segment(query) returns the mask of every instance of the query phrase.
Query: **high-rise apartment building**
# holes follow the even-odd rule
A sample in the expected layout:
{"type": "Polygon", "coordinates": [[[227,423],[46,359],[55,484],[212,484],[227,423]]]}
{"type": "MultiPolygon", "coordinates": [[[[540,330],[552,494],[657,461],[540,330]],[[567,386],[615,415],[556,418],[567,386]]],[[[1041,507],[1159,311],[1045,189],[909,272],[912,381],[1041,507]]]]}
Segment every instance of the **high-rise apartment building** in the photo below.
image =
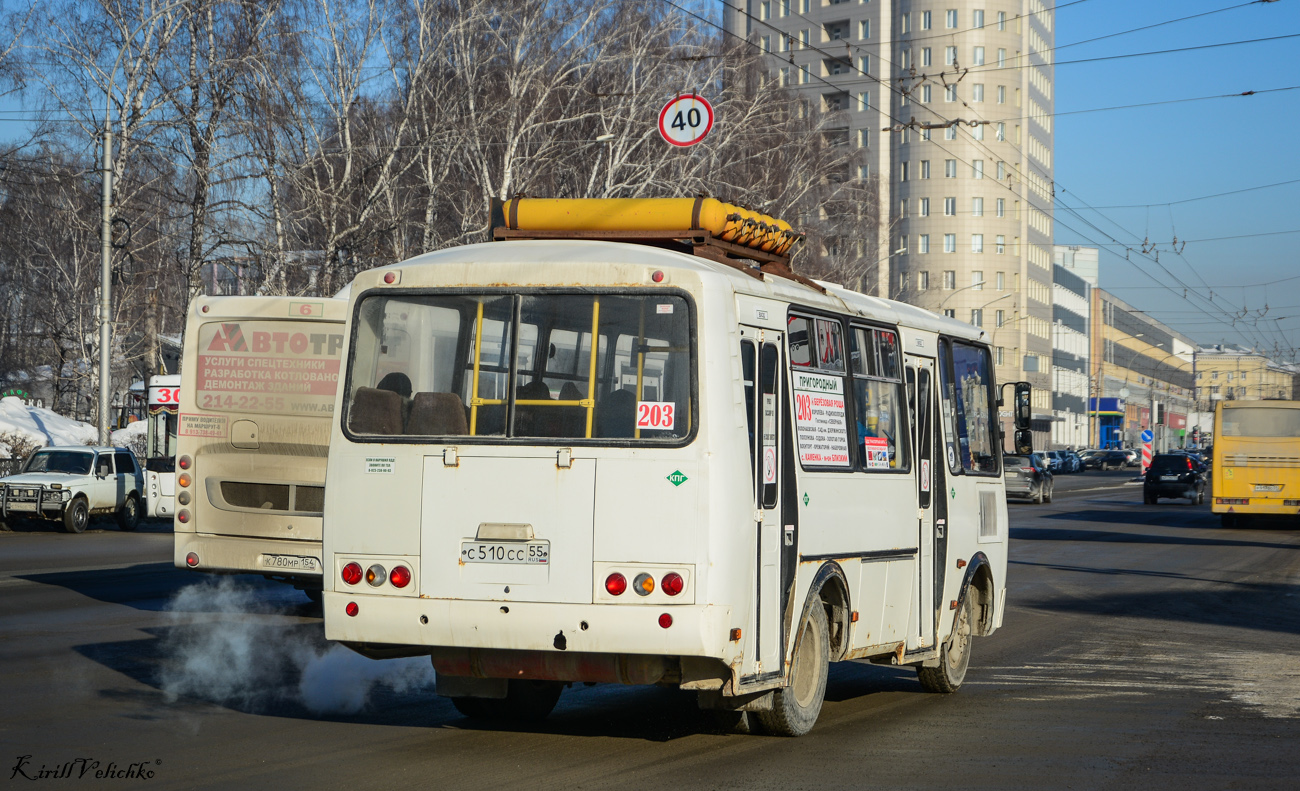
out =
{"type": "Polygon", "coordinates": [[[876,293],[903,300],[982,327],[995,350],[999,381],[1029,380],[1035,387],[1035,415],[1043,417],[1042,431],[1051,415],[1052,303],[1052,195],[1054,10],[1037,0],[725,0],[724,26],[770,54],[770,78],[818,98],[814,105],[837,116],[844,130],[836,138],[860,149],[856,178],[878,178],[882,226],[873,230],[887,256],[881,263],[876,293]]]}

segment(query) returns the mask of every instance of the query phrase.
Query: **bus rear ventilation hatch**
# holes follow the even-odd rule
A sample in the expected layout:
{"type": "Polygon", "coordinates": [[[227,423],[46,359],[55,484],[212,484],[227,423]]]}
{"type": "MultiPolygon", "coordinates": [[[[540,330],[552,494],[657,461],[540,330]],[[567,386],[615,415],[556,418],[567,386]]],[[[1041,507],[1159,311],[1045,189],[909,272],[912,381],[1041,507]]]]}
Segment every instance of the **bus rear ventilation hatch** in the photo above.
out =
{"type": "Polygon", "coordinates": [[[600,240],[645,244],[690,253],[737,269],[760,280],[764,274],[791,279],[825,294],[825,288],[791,270],[791,257],[797,245],[805,238],[783,220],[709,197],[671,198],[555,199],[518,196],[506,201],[492,200],[490,230],[493,241],[536,239],[600,240]]]}

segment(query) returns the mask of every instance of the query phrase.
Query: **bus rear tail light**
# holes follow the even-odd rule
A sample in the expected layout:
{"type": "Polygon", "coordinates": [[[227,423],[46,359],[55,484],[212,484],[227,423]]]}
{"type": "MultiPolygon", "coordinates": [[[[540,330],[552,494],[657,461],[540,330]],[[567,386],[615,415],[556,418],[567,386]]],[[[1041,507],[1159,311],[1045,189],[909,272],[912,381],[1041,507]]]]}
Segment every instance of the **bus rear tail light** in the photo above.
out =
{"type": "Polygon", "coordinates": [[[348,616],[353,617],[357,615],[359,611],[359,605],[355,602],[349,602],[345,607],[345,612],[348,616]]]}
{"type": "Polygon", "coordinates": [[[670,572],[663,577],[661,581],[661,588],[664,593],[670,596],[675,596],[681,593],[684,588],[684,580],[677,572],[670,572]]]}
{"type": "Polygon", "coordinates": [[[659,625],[663,628],[666,629],[672,626],[673,622],[672,614],[664,613],[659,616],[658,621],[659,625]]]}
{"type": "Polygon", "coordinates": [[[344,566],[342,570],[342,578],[344,582],[350,585],[356,585],[361,581],[362,575],[362,570],[359,564],[355,562],[351,562],[344,566]]]}
{"type": "Polygon", "coordinates": [[[1245,498],[1216,498],[1216,504],[1241,505],[1245,505],[1249,504],[1249,499],[1245,498]]]}
{"type": "Polygon", "coordinates": [[[646,596],[653,592],[655,587],[655,579],[649,574],[645,573],[641,573],[634,579],[633,588],[636,593],[641,596],[646,596]]]}
{"type": "Polygon", "coordinates": [[[182,470],[189,470],[192,465],[192,459],[188,456],[181,456],[177,462],[177,466],[182,470]]]}
{"type": "Polygon", "coordinates": [[[399,565],[394,567],[389,575],[389,579],[393,586],[400,589],[405,587],[410,583],[412,575],[410,569],[403,565],[399,565]]]}
{"type": "Polygon", "coordinates": [[[182,472],[177,478],[177,482],[181,487],[186,488],[190,487],[193,482],[190,474],[182,472]]]}
{"type": "Polygon", "coordinates": [[[606,591],[613,596],[618,596],[624,593],[627,588],[627,580],[625,576],[618,572],[614,572],[608,576],[605,582],[606,591]]]}
{"type": "Polygon", "coordinates": [[[182,509],[177,514],[175,520],[183,524],[187,524],[190,520],[190,514],[188,510],[182,509]]]}
{"type": "Polygon", "coordinates": [[[199,559],[198,555],[194,552],[189,552],[186,557],[186,562],[187,566],[192,567],[196,567],[199,563],[199,559]]]}
{"type": "Polygon", "coordinates": [[[372,564],[366,571],[365,577],[368,584],[374,587],[378,587],[384,583],[387,577],[387,573],[384,567],[380,564],[372,564]]]}

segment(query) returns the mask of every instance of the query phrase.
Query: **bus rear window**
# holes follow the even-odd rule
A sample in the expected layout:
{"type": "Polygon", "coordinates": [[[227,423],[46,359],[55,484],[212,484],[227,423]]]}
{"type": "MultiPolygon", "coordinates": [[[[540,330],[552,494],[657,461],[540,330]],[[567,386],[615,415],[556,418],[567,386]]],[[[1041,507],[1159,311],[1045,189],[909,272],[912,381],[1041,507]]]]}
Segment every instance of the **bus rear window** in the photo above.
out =
{"type": "Polygon", "coordinates": [[[468,436],[577,440],[681,440],[691,432],[692,368],[689,305],[681,296],[663,295],[534,293],[521,295],[370,296],[359,307],[356,340],[350,361],[351,389],[347,402],[347,426],[354,435],[431,437],[468,436]]]}
{"type": "Polygon", "coordinates": [[[1223,409],[1221,435],[1228,437],[1265,438],[1293,438],[1300,437],[1300,408],[1236,407],[1223,409]]]}

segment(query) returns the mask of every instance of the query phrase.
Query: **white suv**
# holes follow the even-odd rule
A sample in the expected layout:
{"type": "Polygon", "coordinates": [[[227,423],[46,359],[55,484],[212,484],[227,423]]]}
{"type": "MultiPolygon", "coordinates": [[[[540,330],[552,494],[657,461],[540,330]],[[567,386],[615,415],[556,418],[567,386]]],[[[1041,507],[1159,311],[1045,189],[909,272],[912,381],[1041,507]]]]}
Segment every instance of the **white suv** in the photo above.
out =
{"type": "Polygon", "coordinates": [[[121,530],[136,530],[142,510],[143,475],[133,453],[127,448],[70,446],[43,448],[33,453],[20,474],[0,479],[0,517],[31,517],[62,521],[67,532],[80,533],[85,529],[92,514],[114,514],[121,530]]]}

